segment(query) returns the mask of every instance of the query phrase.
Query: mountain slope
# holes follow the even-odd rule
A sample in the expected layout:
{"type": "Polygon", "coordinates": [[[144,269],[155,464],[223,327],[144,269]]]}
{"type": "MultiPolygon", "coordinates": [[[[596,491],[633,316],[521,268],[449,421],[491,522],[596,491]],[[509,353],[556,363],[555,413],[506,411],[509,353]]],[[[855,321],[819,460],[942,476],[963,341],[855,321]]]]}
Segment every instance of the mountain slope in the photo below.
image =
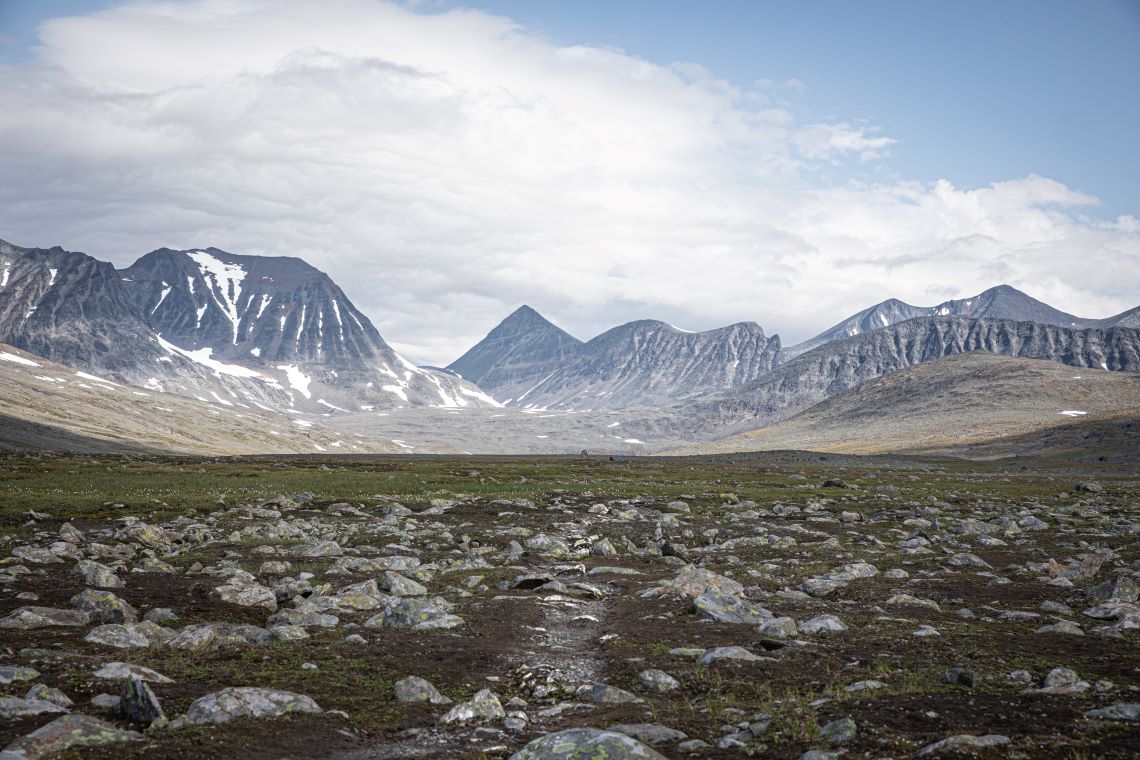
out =
{"type": "Polygon", "coordinates": [[[1088,421],[1140,416],[1140,374],[1129,372],[1079,371],[1054,362],[1011,358],[989,353],[973,352],[944,357],[872,380],[819,403],[782,422],[722,439],[685,448],[675,453],[700,454],[786,449],[802,449],[864,454],[920,450],[941,453],[965,453],[976,444],[1071,424],[1075,420],[1088,421]]]}
{"type": "Polygon", "coordinates": [[[1031,322],[1070,328],[1090,328],[1105,329],[1115,326],[1140,326],[1140,307],[1108,319],[1098,320],[1081,318],[1056,309],[1008,285],[999,285],[970,298],[946,301],[933,307],[918,307],[892,298],[859,312],[807,341],[787,348],[785,354],[789,359],[831,341],[843,339],[918,317],[939,316],[961,316],[977,319],[992,318],[1031,322]]]}
{"type": "Polygon", "coordinates": [[[776,363],[780,348],[779,337],[767,338],[757,323],[745,322],[703,332],[686,332],[656,320],[642,320],[615,327],[584,344],[553,372],[513,401],[512,405],[538,409],[597,410],[666,404],[749,382],[771,369],[776,363]]]}
{"type": "Polygon", "coordinates": [[[5,412],[0,419],[0,449],[26,448],[97,452],[143,451],[204,454],[303,453],[307,452],[380,453],[401,451],[394,443],[372,437],[346,436],[327,429],[318,420],[253,409],[238,409],[232,404],[206,402],[172,393],[164,393],[108,381],[0,343],[0,394],[5,412]]]}
{"type": "Polygon", "coordinates": [[[559,368],[582,347],[583,343],[547,320],[531,307],[524,305],[515,311],[489,332],[487,336],[446,368],[474,383],[500,401],[505,403],[516,399],[559,368]]]}
{"type": "Polygon", "coordinates": [[[775,423],[864,382],[949,355],[979,350],[1014,357],[1050,360],[1075,367],[1134,372],[1140,371],[1140,331],[1131,329],[1079,330],[1035,323],[993,319],[975,320],[958,317],[923,317],[824,345],[797,357],[747,385],[713,394],[664,410],[666,414],[626,424],[629,431],[649,437],[665,434],[695,439],[721,437],[775,423]]]}
{"type": "Polygon", "coordinates": [[[279,383],[287,393],[289,406],[296,409],[353,411],[363,408],[429,405],[456,407],[496,403],[477,388],[447,373],[419,368],[399,356],[329,277],[298,258],[246,256],[212,249],[183,251],[160,249],[147,254],[121,273],[124,285],[162,338],[191,355],[243,366],[279,383]]]}

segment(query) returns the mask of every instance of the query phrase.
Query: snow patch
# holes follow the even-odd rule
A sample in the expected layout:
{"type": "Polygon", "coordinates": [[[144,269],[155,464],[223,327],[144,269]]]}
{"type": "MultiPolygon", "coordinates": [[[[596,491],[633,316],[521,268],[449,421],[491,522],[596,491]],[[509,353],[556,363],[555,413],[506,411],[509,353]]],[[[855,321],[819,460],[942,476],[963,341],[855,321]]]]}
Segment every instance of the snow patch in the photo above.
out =
{"type": "Polygon", "coordinates": [[[161,305],[172,289],[165,281],[162,282],[163,288],[158,301],[152,309],[150,313],[153,314],[161,305]]]}
{"type": "Polygon", "coordinates": [[[403,388],[398,385],[384,385],[381,389],[394,394],[406,402],[409,400],[403,388]]]}
{"type": "Polygon", "coordinates": [[[41,365],[33,361],[9,352],[0,351],[0,360],[33,367],[40,367],[41,365]]]}
{"type": "Polygon", "coordinates": [[[91,374],[80,371],[76,371],[75,375],[84,379],[108,385],[113,386],[118,386],[118,384],[91,374]]]}
{"type": "Polygon", "coordinates": [[[260,347],[254,347],[248,352],[252,355],[256,357],[260,357],[261,353],[260,347]]]}
{"type": "Polygon", "coordinates": [[[644,442],[638,439],[634,438],[630,438],[628,439],[624,439],[624,442],[630,444],[643,444],[644,442]]]}
{"type": "Polygon", "coordinates": [[[218,375],[224,374],[236,377],[253,378],[262,378],[259,372],[237,365],[226,364],[212,358],[212,349],[208,347],[192,351],[185,350],[167,341],[158,335],[158,340],[161,346],[169,353],[180,355],[194,362],[213,370],[218,375]]]}
{"type": "Polygon", "coordinates": [[[617,422],[613,422],[606,426],[609,428],[617,427],[621,425],[623,423],[617,422]]]}
{"type": "Polygon", "coordinates": [[[303,373],[296,365],[278,365],[276,368],[285,372],[290,386],[295,390],[302,394],[306,399],[311,399],[311,394],[309,388],[311,382],[311,378],[303,373]]]}
{"type": "Polygon", "coordinates": [[[2,275],[0,275],[0,288],[6,287],[8,283],[10,274],[10,264],[6,263],[4,267],[2,275]]]}
{"type": "Polygon", "coordinates": [[[210,293],[231,322],[233,335],[233,344],[236,345],[240,318],[238,304],[241,293],[241,285],[248,273],[238,264],[228,264],[203,251],[189,252],[189,257],[197,263],[204,279],[211,285],[210,293]]]}
{"type": "Polygon", "coordinates": [[[503,405],[484,392],[463,387],[459,387],[459,392],[464,395],[472,397],[484,402],[494,407],[500,407],[503,405]]]}
{"type": "Polygon", "coordinates": [[[58,271],[58,269],[54,268],[49,268],[50,277],[48,287],[50,288],[55,282],[58,271]]]}
{"type": "Polygon", "coordinates": [[[1071,410],[1066,410],[1058,413],[1061,415],[1071,417],[1077,417],[1082,416],[1087,414],[1087,411],[1071,410]]]}
{"type": "Polygon", "coordinates": [[[318,399],[316,403],[324,406],[334,410],[348,413],[349,410],[336,406],[328,402],[323,399],[318,399]]]}

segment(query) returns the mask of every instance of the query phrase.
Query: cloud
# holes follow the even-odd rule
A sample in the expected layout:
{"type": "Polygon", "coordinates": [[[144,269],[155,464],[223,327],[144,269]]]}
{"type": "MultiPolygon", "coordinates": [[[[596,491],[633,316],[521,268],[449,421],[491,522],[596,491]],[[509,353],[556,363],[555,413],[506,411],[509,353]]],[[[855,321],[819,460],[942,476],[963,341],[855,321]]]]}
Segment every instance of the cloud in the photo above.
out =
{"type": "Polygon", "coordinates": [[[728,83],[697,63],[649,62],[616,50],[581,45],[560,47],[502,17],[466,10],[443,12],[367,0],[201,0],[193,2],[135,2],[93,14],[45,22],[37,60],[0,69],[6,109],[0,128],[0,236],[24,245],[64,244],[123,265],[152,248],[215,246],[236,252],[302,256],[334,277],[393,345],[420,361],[446,365],[521,303],[529,303],[583,339],[624,320],[654,316],[693,330],[753,319],[793,343],[884,297],[924,302],[934,290],[970,296],[1001,279],[1074,313],[1100,317],[1132,306],[1140,284],[1140,232],[1133,217],[1111,222],[1083,216],[1095,199],[1047,178],[1031,176],[972,189],[904,181],[819,185],[817,165],[846,162],[855,177],[864,163],[886,157],[893,141],[873,126],[800,117],[802,106],[728,83]]]}
{"type": "Polygon", "coordinates": [[[897,141],[888,137],[876,134],[879,130],[873,127],[858,127],[845,123],[828,124],[819,123],[806,125],[793,136],[793,142],[798,151],[808,159],[833,161],[846,154],[856,154],[862,162],[879,159],[889,155],[889,147],[897,141]]]}

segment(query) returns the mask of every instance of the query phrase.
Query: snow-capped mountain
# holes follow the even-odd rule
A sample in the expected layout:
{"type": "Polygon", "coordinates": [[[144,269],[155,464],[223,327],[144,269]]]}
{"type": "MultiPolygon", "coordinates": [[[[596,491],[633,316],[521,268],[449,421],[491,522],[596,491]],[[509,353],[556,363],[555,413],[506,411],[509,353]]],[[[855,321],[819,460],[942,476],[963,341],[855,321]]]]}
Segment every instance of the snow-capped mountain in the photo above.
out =
{"type": "Polygon", "coordinates": [[[660,321],[642,320],[620,325],[582,344],[547,321],[527,306],[513,314],[449,368],[475,379],[506,405],[531,409],[598,410],[667,404],[749,382],[774,367],[778,360],[781,345],[778,336],[768,338],[757,323],[745,322],[703,332],[687,332],[660,321]]]}
{"type": "Polygon", "coordinates": [[[473,382],[500,401],[516,399],[557,370],[583,346],[582,342],[550,322],[529,306],[524,305],[507,317],[482,340],[446,368],[473,382]]]}
{"type": "Polygon", "coordinates": [[[375,328],[328,276],[299,258],[238,255],[213,248],[183,251],[161,249],[149,253],[120,273],[125,286],[163,340],[192,356],[250,368],[283,384],[292,407],[350,411],[413,405],[454,407],[495,405],[493,400],[478,388],[445,372],[421,368],[404,359],[383,340],[375,328]]]}
{"type": "Polygon", "coordinates": [[[1061,327],[1106,329],[1115,326],[1140,326],[1140,307],[1106,319],[1085,319],[1056,309],[1008,285],[999,285],[970,298],[951,300],[929,307],[913,306],[897,299],[889,299],[857,313],[809,340],[785,349],[786,358],[798,355],[831,341],[843,339],[918,317],[937,316],[962,316],[972,318],[994,318],[1038,323],[1061,327]]]}
{"type": "Polygon", "coordinates": [[[238,256],[214,249],[187,251],[156,250],[122,272],[87,255],[58,248],[34,250],[0,242],[0,341],[107,379],[228,405],[315,412],[355,411],[421,405],[448,407],[493,406],[497,403],[477,387],[445,372],[420,368],[400,357],[328,277],[299,259],[238,256]]]}

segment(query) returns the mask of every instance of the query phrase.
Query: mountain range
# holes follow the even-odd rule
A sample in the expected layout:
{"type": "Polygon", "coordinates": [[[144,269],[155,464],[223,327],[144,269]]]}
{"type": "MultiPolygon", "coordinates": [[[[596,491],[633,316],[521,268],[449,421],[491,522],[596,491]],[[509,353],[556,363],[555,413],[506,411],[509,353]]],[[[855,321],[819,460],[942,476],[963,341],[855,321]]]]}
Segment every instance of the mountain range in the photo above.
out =
{"type": "MultiPolygon", "coordinates": [[[[56,248],[24,248],[0,241],[0,342],[78,372],[77,377],[134,388],[133,393],[179,395],[253,423],[252,411],[271,414],[257,423],[281,426],[274,414],[290,414],[302,426],[326,419],[361,440],[383,429],[383,441],[369,443],[370,450],[463,451],[474,448],[557,453],[569,442],[627,452],[719,439],[776,424],[871,381],[955,355],[979,351],[1024,359],[1046,360],[1098,372],[1140,373],[1140,307],[1106,319],[1086,319],[1062,312],[1009,286],[997,286],[973,297],[920,308],[892,299],[862,310],[807,341],[787,348],[752,321],[694,333],[649,318],[618,325],[587,341],[579,340],[526,305],[516,310],[446,369],[416,366],[391,349],[369,320],[328,276],[299,258],[238,255],[215,248],[152,251],[120,271],[83,253],[56,248]],[[449,414],[488,412],[459,426],[449,414]],[[541,411],[545,429],[527,421],[541,411]],[[405,430],[416,431],[417,442],[405,442],[405,430]],[[558,415],[577,415],[573,424],[558,415]]],[[[28,389],[37,380],[59,393],[78,381],[54,382],[33,374],[11,380],[7,388],[39,406],[51,406],[28,389]]],[[[49,422],[30,413],[23,421],[32,426],[49,422]]],[[[230,431],[224,437],[240,449],[242,437],[230,431]]],[[[145,407],[126,405],[123,414],[142,414],[145,407]]],[[[59,405],[76,405],[73,395],[60,395],[59,405]]],[[[73,419],[72,429],[91,432],[73,419]]],[[[304,436],[289,446],[306,446],[304,436]]]]}
{"type": "Polygon", "coordinates": [[[427,405],[461,408],[469,405],[496,406],[496,402],[476,387],[444,372],[417,367],[396,353],[329,277],[300,259],[235,255],[216,249],[180,251],[160,248],[121,271],[76,251],[24,248],[0,242],[0,340],[48,359],[121,382],[238,406],[325,412],[427,405]]]}

